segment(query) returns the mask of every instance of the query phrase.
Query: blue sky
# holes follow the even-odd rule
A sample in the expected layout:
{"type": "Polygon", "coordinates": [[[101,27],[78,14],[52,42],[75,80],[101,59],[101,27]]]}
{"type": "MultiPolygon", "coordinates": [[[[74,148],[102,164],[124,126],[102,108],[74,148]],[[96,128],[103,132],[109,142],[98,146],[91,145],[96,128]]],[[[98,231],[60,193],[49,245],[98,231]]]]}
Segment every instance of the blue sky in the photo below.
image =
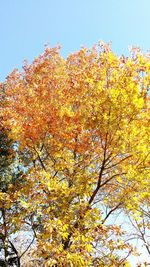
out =
{"type": "Polygon", "coordinates": [[[62,47],[62,54],[65,58],[70,53],[79,49],[82,44],[89,47],[101,40],[108,43],[111,39],[113,50],[118,54],[128,54],[128,45],[138,45],[146,51],[150,46],[150,36],[149,32],[150,22],[150,17],[149,13],[150,9],[150,0],[0,0],[0,81],[4,81],[5,77],[11,72],[13,68],[21,68],[24,59],[28,59],[30,62],[44,50],[44,44],[48,43],[52,46],[55,46],[58,42],[62,47]]]}

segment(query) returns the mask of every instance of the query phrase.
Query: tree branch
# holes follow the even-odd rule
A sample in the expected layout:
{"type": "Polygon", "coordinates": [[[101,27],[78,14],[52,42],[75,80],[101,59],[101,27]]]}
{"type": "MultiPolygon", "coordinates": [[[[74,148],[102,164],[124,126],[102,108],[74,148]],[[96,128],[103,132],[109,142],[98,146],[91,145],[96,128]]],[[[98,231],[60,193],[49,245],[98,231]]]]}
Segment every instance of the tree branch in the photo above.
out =
{"type": "Polygon", "coordinates": [[[105,222],[108,218],[118,207],[122,205],[122,202],[121,202],[119,203],[115,206],[115,207],[110,210],[104,219],[103,218],[102,224],[106,223],[105,222]]]}

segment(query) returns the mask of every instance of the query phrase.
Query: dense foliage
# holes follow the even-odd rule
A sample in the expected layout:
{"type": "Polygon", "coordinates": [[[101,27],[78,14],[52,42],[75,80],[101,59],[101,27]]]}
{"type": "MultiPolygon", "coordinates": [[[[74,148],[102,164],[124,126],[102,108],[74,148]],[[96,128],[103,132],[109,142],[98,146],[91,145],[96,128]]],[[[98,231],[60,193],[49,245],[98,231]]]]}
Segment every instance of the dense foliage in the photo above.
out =
{"type": "MultiPolygon", "coordinates": [[[[150,160],[149,155],[149,97],[148,90],[150,82],[150,64],[149,55],[141,53],[139,49],[132,49],[130,57],[116,56],[108,45],[101,44],[91,49],[84,48],[64,59],[60,56],[59,48],[47,48],[43,54],[34,60],[32,64],[25,63],[22,72],[15,70],[8,76],[5,84],[1,85],[5,99],[5,103],[2,107],[2,114],[3,124],[8,130],[8,138],[14,142],[15,159],[20,160],[19,166],[24,166],[14,182],[9,183],[8,189],[4,191],[2,185],[0,195],[1,211],[5,210],[5,221],[1,225],[1,233],[7,235],[7,239],[15,237],[21,232],[32,235],[30,240],[24,239],[25,243],[21,249],[16,241],[17,258],[22,259],[23,266],[59,266],[72,267],[85,266],[114,267],[129,266],[127,259],[129,255],[136,252],[130,242],[131,238],[140,238],[143,243],[148,254],[150,254],[148,237],[150,192],[149,187],[150,178],[149,167],[150,160]],[[115,214],[120,214],[121,218],[128,219],[128,226],[121,225],[120,220],[113,220],[115,214]],[[135,230],[135,235],[130,233],[130,224],[135,230]]],[[[8,262],[6,254],[5,261],[8,262]]]]}

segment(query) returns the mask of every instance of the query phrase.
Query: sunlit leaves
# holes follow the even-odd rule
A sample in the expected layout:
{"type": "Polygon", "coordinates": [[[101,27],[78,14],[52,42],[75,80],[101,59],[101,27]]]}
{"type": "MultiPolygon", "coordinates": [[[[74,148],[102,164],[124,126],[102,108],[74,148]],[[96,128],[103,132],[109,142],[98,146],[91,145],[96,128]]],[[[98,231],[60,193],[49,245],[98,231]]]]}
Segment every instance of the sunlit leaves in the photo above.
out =
{"type": "Polygon", "coordinates": [[[129,57],[118,57],[112,51],[109,45],[101,44],[91,49],[82,48],[77,52],[70,55],[64,60],[59,53],[59,48],[49,48],[30,65],[26,63],[22,72],[15,71],[10,74],[6,82],[6,106],[3,112],[5,123],[11,129],[10,136],[18,142],[20,151],[27,154],[29,163],[25,186],[20,189],[19,203],[22,213],[20,220],[28,220],[36,233],[36,246],[34,254],[37,259],[43,259],[45,266],[110,266],[124,266],[120,264],[127,264],[125,255],[132,252],[131,246],[123,241],[125,235],[117,225],[112,227],[110,217],[118,210],[134,213],[138,208],[141,202],[146,200],[149,196],[148,186],[149,182],[149,153],[148,149],[149,139],[149,121],[148,117],[149,103],[148,89],[149,83],[149,58],[138,50],[132,52],[129,57]]]}

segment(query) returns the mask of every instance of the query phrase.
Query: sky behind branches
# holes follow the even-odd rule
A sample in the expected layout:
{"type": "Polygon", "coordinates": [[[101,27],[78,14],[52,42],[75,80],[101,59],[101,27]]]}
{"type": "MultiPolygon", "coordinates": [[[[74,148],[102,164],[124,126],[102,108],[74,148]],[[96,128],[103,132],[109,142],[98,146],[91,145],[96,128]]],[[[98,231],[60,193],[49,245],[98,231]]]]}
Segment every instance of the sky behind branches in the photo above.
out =
{"type": "Polygon", "coordinates": [[[150,46],[150,36],[149,32],[150,22],[150,0],[54,0],[0,0],[0,81],[4,81],[5,77],[11,72],[13,68],[21,68],[23,60],[28,59],[30,63],[36,57],[43,52],[45,44],[49,43],[50,46],[54,46],[59,43],[62,47],[61,53],[65,57],[70,53],[74,51],[79,50],[82,45],[90,47],[102,40],[106,42],[112,41],[112,47],[115,53],[119,54],[128,54],[128,47],[132,45],[140,46],[146,52],[150,46]]]}

